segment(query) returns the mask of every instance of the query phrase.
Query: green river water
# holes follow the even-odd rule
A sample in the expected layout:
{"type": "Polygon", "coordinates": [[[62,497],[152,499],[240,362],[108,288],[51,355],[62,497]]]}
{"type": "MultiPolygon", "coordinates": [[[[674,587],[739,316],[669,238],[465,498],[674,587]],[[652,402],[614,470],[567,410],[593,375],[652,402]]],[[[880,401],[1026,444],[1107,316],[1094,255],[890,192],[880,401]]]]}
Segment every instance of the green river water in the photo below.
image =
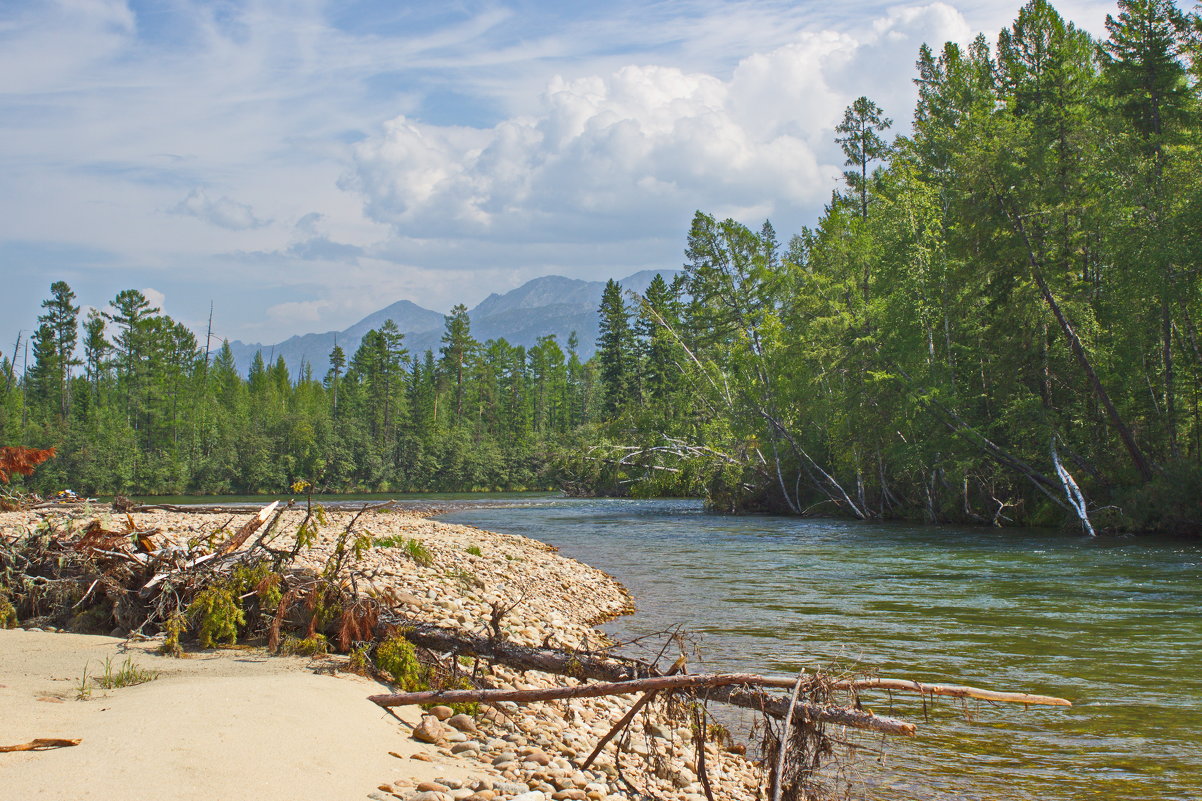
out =
{"type": "Polygon", "coordinates": [[[1202,799],[1202,581],[1202,548],[1198,543],[1147,539],[1093,539],[1050,531],[973,529],[762,517],[736,518],[707,515],[692,501],[540,501],[516,508],[476,507],[443,519],[536,538],[614,575],[632,591],[640,611],[607,627],[622,639],[682,624],[700,636],[707,667],[792,674],[801,667],[876,668],[880,674],[1062,696],[1075,702],[1068,710],[941,701],[924,717],[922,703],[900,696],[866,698],[875,710],[919,722],[919,737],[870,742],[886,751],[884,758],[860,752],[854,765],[858,798],[1109,800],[1202,799]]]}

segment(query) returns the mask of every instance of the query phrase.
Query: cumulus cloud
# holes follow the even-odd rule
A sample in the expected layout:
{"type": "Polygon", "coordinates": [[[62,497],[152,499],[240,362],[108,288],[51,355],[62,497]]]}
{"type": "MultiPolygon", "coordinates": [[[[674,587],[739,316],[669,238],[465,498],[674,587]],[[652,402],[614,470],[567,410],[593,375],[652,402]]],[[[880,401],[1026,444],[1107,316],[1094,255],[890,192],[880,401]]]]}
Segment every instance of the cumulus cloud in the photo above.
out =
{"type": "Polygon", "coordinates": [[[183,200],[170,209],[172,213],[193,217],[225,229],[239,231],[263,227],[268,223],[256,217],[250,205],[235,201],[225,195],[213,200],[202,188],[195,188],[183,200]]]}
{"type": "Polygon", "coordinates": [[[152,307],[163,311],[165,300],[165,294],[157,289],[147,287],[139,290],[142,294],[149,302],[152,307]]]}
{"type": "Polygon", "coordinates": [[[362,194],[368,215],[408,237],[541,238],[545,241],[589,241],[604,235],[649,236],[678,221],[682,210],[699,208],[745,217],[812,215],[828,197],[840,168],[831,133],[847,104],[861,93],[875,95],[903,115],[913,95],[908,67],[923,42],[967,39],[969,28],[955,8],[937,3],[891,11],[859,36],[832,31],[802,33],[792,43],[744,58],[727,78],[665,66],[625,66],[607,75],[549,81],[536,113],[509,118],[487,129],[428,125],[403,115],[390,121],[379,134],[356,145],[353,171],[342,184],[362,194]]]}

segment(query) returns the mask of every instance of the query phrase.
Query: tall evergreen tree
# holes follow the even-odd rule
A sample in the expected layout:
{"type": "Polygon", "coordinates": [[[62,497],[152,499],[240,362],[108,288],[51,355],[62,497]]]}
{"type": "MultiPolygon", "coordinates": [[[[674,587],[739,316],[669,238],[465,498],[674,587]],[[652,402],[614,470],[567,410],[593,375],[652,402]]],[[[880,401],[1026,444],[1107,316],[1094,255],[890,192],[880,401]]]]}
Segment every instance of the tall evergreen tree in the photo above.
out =
{"type": "Polygon", "coordinates": [[[636,399],[635,373],[637,361],[634,336],[630,321],[630,313],[623,298],[621,285],[611,278],[604,288],[599,309],[599,323],[598,358],[602,385],[604,414],[611,418],[619,413],[623,407],[636,399]]]}
{"type": "Polygon", "coordinates": [[[881,134],[892,126],[892,120],[884,116],[880,107],[866,97],[860,96],[845,111],[844,118],[835,130],[839,135],[836,139],[846,157],[845,165],[854,169],[845,172],[844,177],[852,191],[859,197],[862,217],[867,218],[868,213],[870,182],[870,165],[885,158],[888,153],[888,146],[881,134]]]}
{"type": "Polygon", "coordinates": [[[454,380],[455,418],[456,425],[462,420],[464,403],[465,384],[464,380],[469,361],[473,356],[478,345],[471,335],[471,322],[466,307],[462,304],[457,304],[445,318],[445,326],[440,353],[442,370],[454,380]]]}

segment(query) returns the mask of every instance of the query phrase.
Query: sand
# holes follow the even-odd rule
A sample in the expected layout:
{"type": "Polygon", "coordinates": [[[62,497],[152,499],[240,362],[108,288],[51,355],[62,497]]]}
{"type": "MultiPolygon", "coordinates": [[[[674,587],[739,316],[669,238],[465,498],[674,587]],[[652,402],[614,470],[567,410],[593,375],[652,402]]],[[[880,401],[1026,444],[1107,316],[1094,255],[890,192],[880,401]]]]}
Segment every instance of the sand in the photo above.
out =
{"type": "Polygon", "coordinates": [[[0,753],[0,801],[135,799],[285,801],[363,799],[380,784],[404,777],[421,782],[443,776],[465,779],[473,775],[470,763],[447,759],[409,735],[420,714],[413,708],[397,710],[408,726],[365,699],[369,694],[386,691],[383,685],[351,674],[319,675],[312,659],[268,656],[252,650],[220,650],[177,659],[154,654],[152,644],[129,644],[111,637],[11,630],[0,632],[0,745],[12,745],[43,737],[82,738],[80,746],[38,752],[0,753]],[[126,658],[161,675],[142,685],[109,690],[94,689],[89,700],[76,699],[85,663],[91,675],[102,672],[106,656],[119,666],[126,658]],[[422,750],[436,761],[424,762],[406,758],[422,750]]]}

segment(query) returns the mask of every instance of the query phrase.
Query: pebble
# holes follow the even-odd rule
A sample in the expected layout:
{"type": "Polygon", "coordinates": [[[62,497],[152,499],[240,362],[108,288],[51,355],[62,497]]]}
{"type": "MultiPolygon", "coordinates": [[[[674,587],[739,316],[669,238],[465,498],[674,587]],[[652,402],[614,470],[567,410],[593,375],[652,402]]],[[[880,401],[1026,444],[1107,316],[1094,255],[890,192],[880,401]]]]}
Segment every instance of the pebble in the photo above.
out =
{"type": "Polygon", "coordinates": [[[498,793],[510,795],[526,793],[529,789],[525,784],[521,784],[510,782],[498,782],[494,784],[493,789],[498,793]]]}
{"type": "Polygon", "coordinates": [[[446,792],[452,788],[439,782],[422,781],[416,787],[416,791],[446,792]]]}
{"type": "Polygon", "coordinates": [[[475,733],[478,731],[475,721],[469,716],[465,714],[458,714],[451,717],[446,720],[446,724],[462,732],[475,733]]]}
{"type": "Polygon", "coordinates": [[[445,738],[447,733],[444,726],[440,723],[436,717],[428,715],[423,717],[420,723],[414,729],[412,736],[419,741],[429,743],[436,743],[445,738]]]}
{"type": "Polygon", "coordinates": [[[429,711],[429,714],[432,715],[440,721],[445,721],[451,718],[455,713],[449,706],[442,705],[432,707],[429,711]]]}

